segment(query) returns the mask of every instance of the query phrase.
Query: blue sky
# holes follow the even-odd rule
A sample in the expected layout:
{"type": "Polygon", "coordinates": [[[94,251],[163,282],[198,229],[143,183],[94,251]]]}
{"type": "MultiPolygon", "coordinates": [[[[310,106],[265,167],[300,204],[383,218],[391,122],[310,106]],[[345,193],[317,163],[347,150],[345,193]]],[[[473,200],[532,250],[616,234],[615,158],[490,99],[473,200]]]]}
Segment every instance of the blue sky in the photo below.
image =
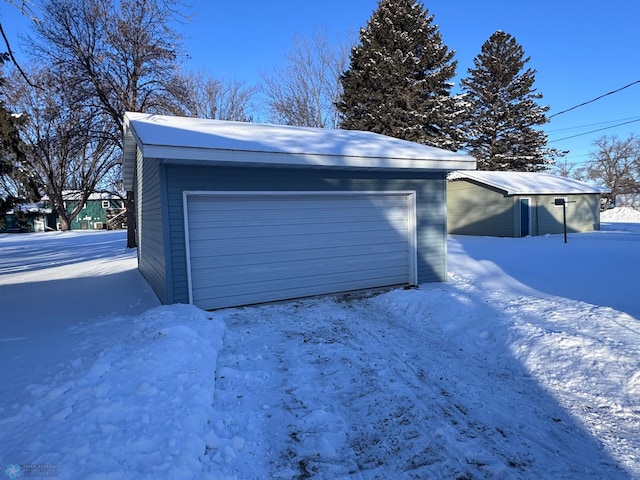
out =
{"type": "MultiPolygon", "coordinates": [[[[434,16],[446,45],[456,51],[459,78],[465,76],[480,48],[493,32],[500,29],[514,36],[531,58],[528,66],[537,70],[535,87],[544,97],[540,103],[550,106],[551,115],[640,79],[640,38],[637,34],[640,6],[639,0],[611,0],[607,2],[564,0],[515,1],[511,0],[460,1],[434,0],[423,3],[434,16]]],[[[190,22],[182,26],[190,59],[186,63],[187,68],[205,70],[217,77],[240,80],[250,85],[261,83],[260,74],[281,63],[285,52],[292,46],[292,35],[309,36],[324,27],[331,35],[345,37],[363,27],[377,6],[377,0],[326,0],[314,2],[287,0],[246,0],[237,2],[193,0],[187,12],[192,17],[190,22]]],[[[545,127],[551,146],[572,151],[566,159],[571,163],[587,161],[594,139],[606,134],[626,138],[632,133],[640,134],[640,83],[591,104],[553,118],[545,127]],[[579,134],[631,121],[626,125],[584,135],[579,134]]],[[[10,38],[15,39],[21,23],[11,7],[4,3],[0,7],[0,18],[10,38]]]]}

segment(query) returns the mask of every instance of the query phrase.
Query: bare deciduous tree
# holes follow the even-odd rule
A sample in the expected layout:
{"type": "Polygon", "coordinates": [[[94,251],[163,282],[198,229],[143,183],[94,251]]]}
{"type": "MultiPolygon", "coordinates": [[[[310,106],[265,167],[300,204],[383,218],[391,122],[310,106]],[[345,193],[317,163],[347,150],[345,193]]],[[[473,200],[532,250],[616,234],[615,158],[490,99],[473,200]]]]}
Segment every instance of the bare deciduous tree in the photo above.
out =
{"type": "Polygon", "coordinates": [[[244,82],[235,80],[231,81],[225,81],[211,77],[202,72],[184,74],[182,82],[184,95],[180,101],[181,105],[177,113],[192,117],[247,122],[253,120],[250,110],[252,100],[258,91],[257,87],[247,87],[244,82]]]}
{"type": "Polygon", "coordinates": [[[614,203],[617,196],[623,193],[636,193],[640,191],[640,138],[633,134],[623,141],[614,135],[601,137],[594,141],[595,151],[590,154],[591,158],[587,165],[587,174],[590,179],[602,183],[610,189],[609,200],[614,203]]]}
{"type": "Polygon", "coordinates": [[[14,110],[22,112],[28,119],[22,127],[22,138],[26,146],[26,154],[17,161],[17,167],[30,173],[42,187],[57,211],[62,230],[68,230],[71,220],[77,216],[88,198],[105,176],[119,161],[118,148],[111,138],[104,112],[75,103],[72,92],[61,87],[56,76],[46,69],[30,71],[30,77],[39,87],[34,89],[16,73],[8,83],[9,99],[14,110]],[[74,192],[73,204],[66,204],[68,190],[74,192]]]}
{"type": "Polygon", "coordinates": [[[551,169],[552,173],[563,177],[567,177],[574,178],[578,180],[587,180],[586,175],[586,170],[583,164],[573,162],[569,162],[567,158],[563,158],[555,162],[551,169]]]}
{"type": "Polygon", "coordinates": [[[335,105],[341,94],[340,74],[347,68],[351,45],[343,41],[332,43],[324,29],[308,37],[294,36],[292,48],[285,56],[283,65],[275,68],[271,72],[262,74],[271,121],[282,124],[326,128],[337,128],[338,117],[335,105]]]}
{"type": "MultiPolygon", "coordinates": [[[[179,0],[47,0],[42,9],[42,18],[34,24],[36,34],[30,41],[31,52],[45,65],[50,65],[66,89],[74,92],[76,102],[95,110],[101,119],[108,119],[108,131],[114,144],[121,148],[123,115],[125,111],[153,112],[166,113],[175,110],[177,97],[181,87],[179,80],[179,58],[183,55],[181,37],[171,26],[178,13],[179,0]]],[[[129,247],[135,246],[132,194],[128,191],[129,234],[127,243],[129,247]]]]}
{"type": "MultiPolygon", "coordinates": [[[[3,39],[6,50],[6,60],[10,60],[18,71],[22,75],[23,79],[29,83],[28,77],[22,69],[14,54],[10,41],[6,34],[1,21],[0,22],[0,35],[3,39]]],[[[26,17],[33,19],[34,17],[31,0],[21,0],[17,1],[11,0],[6,0],[8,4],[18,9],[26,17]]]]}

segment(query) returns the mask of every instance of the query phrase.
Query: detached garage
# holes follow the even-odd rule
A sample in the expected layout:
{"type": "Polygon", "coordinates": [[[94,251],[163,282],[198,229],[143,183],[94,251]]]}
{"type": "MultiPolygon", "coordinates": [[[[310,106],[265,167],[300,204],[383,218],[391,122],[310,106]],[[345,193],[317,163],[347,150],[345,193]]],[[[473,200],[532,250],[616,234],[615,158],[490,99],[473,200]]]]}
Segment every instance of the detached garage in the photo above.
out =
{"type": "Polygon", "coordinates": [[[559,234],[564,230],[564,216],[566,212],[567,231],[572,232],[600,230],[600,201],[602,193],[608,193],[609,189],[592,185],[573,179],[540,172],[465,171],[451,173],[447,187],[448,231],[452,234],[509,237],[522,237],[532,235],[559,234]],[[566,202],[566,211],[561,204],[566,202]]]}
{"type": "Polygon", "coordinates": [[[476,168],[474,158],[368,132],[305,128],[127,113],[124,119],[124,178],[127,190],[135,193],[139,269],[163,303],[192,303],[205,310],[384,286],[407,285],[446,280],[446,175],[453,170],[476,168]]]}

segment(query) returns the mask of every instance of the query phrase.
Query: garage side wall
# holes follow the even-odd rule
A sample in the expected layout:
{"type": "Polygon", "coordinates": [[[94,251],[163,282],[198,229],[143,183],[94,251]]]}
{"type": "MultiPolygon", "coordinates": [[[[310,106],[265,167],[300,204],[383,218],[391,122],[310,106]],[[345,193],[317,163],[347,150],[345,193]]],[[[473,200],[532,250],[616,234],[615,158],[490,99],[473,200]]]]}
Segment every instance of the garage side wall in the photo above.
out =
{"type": "Polygon", "coordinates": [[[509,237],[516,236],[514,217],[514,199],[510,197],[505,197],[504,194],[466,180],[458,180],[447,182],[447,227],[450,234],[509,237]]]}
{"type": "Polygon", "coordinates": [[[532,196],[532,205],[537,223],[536,228],[532,232],[537,235],[552,234],[558,234],[563,232],[563,208],[558,206],[553,206],[554,198],[561,197],[568,199],[567,210],[567,228],[568,232],[586,232],[600,229],[600,194],[566,195],[554,195],[532,196]]]}
{"type": "Polygon", "coordinates": [[[406,191],[416,191],[416,211],[418,254],[418,283],[446,281],[446,244],[445,173],[383,173],[366,171],[291,169],[204,167],[172,165],[165,165],[168,211],[172,284],[173,302],[189,303],[183,207],[183,191],[406,191]]]}
{"type": "Polygon", "coordinates": [[[138,268],[163,303],[173,303],[167,291],[165,248],[163,225],[162,194],[163,183],[161,179],[160,162],[156,159],[144,159],[138,150],[136,180],[136,212],[138,255],[138,268]]]}

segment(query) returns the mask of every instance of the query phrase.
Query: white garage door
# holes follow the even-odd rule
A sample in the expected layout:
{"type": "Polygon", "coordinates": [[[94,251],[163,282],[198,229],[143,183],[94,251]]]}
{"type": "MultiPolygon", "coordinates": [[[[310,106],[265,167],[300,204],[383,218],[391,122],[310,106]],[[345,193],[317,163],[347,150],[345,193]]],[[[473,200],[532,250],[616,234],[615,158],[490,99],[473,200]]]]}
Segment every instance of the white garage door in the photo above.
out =
{"type": "Polygon", "coordinates": [[[184,199],[189,288],[191,302],[203,309],[212,309],[374,287],[416,283],[415,192],[343,192],[339,193],[277,192],[185,192],[184,199]]]}

